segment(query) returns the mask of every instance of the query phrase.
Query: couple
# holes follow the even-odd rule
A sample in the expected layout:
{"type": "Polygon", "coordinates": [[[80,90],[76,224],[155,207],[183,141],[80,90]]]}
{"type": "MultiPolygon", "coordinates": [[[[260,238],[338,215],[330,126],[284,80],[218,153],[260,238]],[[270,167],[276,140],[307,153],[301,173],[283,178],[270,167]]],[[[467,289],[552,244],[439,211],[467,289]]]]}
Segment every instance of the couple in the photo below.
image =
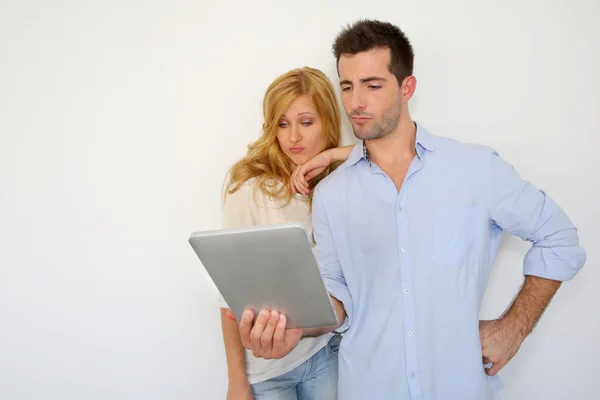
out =
{"type": "Polygon", "coordinates": [[[356,146],[339,147],[341,123],[332,84],[320,71],[308,67],[291,71],[274,81],[265,94],[263,135],[249,147],[248,154],[231,169],[225,195],[225,227],[237,227],[298,221],[314,234],[317,259],[341,325],[318,330],[285,329],[285,315],[262,309],[254,326],[252,311],[246,310],[238,324],[222,302],[222,323],[229,377],[228,399],[338,399],[348,400],[387,399],[474,400],[491,399],[500,386],[497,373],[517,352],[561,284],[573,278],[584,264],[587,256],[578,243],[577,229],[558,205],[547,194],[526,181],[492,149],[435,136],[409,117],[408,103],[415,91],[412,46],[402,31],[393,24],[365,19],[343,29],[333,43],[343,106],[359,142],[356,146]],[[480,322],[479,309],[503,231],[533,243],[523,261],[524,284],[501,318],[480,322]]]}

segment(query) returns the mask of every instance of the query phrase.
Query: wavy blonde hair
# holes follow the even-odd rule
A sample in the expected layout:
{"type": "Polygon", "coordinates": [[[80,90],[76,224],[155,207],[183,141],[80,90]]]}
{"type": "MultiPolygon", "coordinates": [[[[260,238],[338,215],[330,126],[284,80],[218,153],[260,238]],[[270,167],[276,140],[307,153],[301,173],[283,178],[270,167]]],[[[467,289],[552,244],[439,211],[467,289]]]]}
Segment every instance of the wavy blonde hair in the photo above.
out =
{"type": "MultiPolygon", "coordinates": [[[[229,178],[227,193],[233,193],[237,190],[248,180],[256,177],[258,182],[255,188],[276,199],[283,200],[288,204],[293,195],[289,187],[290,180],[293,169],[291,161],[282,150],[277,139],[277,131],[280,120],[294,100],[303,95],[307,96],[313,104],[321,120],[322,128],[322,133],[325,137],[325,144],[321,151],[339,146],[341,135],[341,116],[332,83],[322,71],[307,66],[289,71],[275,79],[268,88],[264,96],[263,107],[263,119],[262,134],[259,139],[249,145],[246,156],[233,165],[228,174],[229,178]]],[[[316,184],[334,170],[341,163],[337,162],[331,165],[320,174],[309,181],[309,204],[311,204],[314,188],[316,184]]]]}

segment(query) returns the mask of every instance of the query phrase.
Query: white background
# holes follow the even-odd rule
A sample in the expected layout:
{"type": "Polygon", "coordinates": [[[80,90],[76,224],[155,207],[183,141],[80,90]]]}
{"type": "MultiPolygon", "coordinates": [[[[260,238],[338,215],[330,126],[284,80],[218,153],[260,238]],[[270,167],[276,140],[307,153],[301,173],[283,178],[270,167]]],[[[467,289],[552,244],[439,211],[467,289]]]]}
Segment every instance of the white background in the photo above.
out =
{"type": "MultiPolygon", "coordinates": [[[[220,227],[220,190],[225,172],[259,134],[263,91],[277,75],[304,64],[322,69],[338,85],[331,44],[342,25],[362,17],[381,18],[400,25],[410,37],[416,50],[415,74],[419,83],[411,108],[412,116],[435,134],[493,146],[525,177],[549,192],[577,224],[589,261],[577,278],[563,286],[533,334],[501,374],[505,384],[499,400],[595,399],[598,395],[600,274],[597,268],[600,218],[598,212],[600,108],[600,4],[597,0],[413,1],[279,2],[233,1],[33,1],[1,0],[0,15],[0,399],[224,399],[226,371],[217,309],[211,282],[186,241],[192,231],[220,227]]],[[[521,262],[528,245],[515,238],[505,239],[482,307],[482,318],[493,318],[505,309],[521,282],[521,262]]],[[[345,144],[354,138],[345,120],[345,144]]]]}

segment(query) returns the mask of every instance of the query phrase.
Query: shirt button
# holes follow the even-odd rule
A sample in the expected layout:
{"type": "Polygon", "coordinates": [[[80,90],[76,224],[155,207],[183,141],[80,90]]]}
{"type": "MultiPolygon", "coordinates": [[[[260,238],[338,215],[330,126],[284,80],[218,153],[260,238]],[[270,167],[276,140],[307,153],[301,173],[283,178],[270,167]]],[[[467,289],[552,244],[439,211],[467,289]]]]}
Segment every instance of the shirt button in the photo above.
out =
{"type": "Polygon", "coordinates": [[[414,377],[415,375],[414,371],[413,373],[412,371],[410,374],[410,377],[414,377]]]}
{"type": "Polygon", "coordinates": [[[411,336],[413,335],[413,332],[412,331],[408,331],[408,335],[411,336]]]}
{"type": "Polygon", "coordinates": [[[402,247],[401,251],[402,249],[402,252],[406,252],[407,248],[406,247],[402,247]]]}
{"type": "Polygon", "coordinates": [[[409,289],[404,289],[404,293],[407,294],[409,293],[409,289]]]}

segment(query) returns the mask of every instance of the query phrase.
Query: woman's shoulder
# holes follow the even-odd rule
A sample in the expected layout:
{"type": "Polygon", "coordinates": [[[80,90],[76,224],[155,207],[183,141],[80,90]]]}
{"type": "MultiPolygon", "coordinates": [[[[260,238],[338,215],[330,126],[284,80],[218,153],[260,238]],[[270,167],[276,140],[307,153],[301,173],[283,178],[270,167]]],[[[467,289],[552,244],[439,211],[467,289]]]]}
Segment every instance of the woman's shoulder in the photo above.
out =
{"type": "Polygon", "coordinates": [[[258,187],[259,183],[259,177],[254,177],[250,178],[243,183],[246,187],[248,189],[251,191],[253,191],[258,187]]]}
{"type": "Polygon", "coordinates": [[[258,176],[249,179],[243,183],[249,191],[253,193],[257,193],[266,197],[269,197],[269,193],[276,193],[280,190],[283,183],[279,180],[275,178],[269,177],[265,178],[265,177],[258,176]]]}
{"type": "Polygon", "coordinates": [[[232,183],[228,181],[225,201],[231,203],[250,203],[259,207],[268,200],[268,195],[263,191],[262,184],[260,177],[252,177],[242,182],[232,183]]]}
{"type": "MultiPolygon", "coordinates": [[[[250,198],[255,205],[259,207],[275,208],[279,208],[289,203],[283,193],[282,188],[283,182],[277,178],[256,176],[249,179],[240,184],[230,184],[229,191],[236,189],[233,193],[238,198],[250,198]]],[[[292,196],[292,201],[297,201],[302,200],[292,196]]]]}

